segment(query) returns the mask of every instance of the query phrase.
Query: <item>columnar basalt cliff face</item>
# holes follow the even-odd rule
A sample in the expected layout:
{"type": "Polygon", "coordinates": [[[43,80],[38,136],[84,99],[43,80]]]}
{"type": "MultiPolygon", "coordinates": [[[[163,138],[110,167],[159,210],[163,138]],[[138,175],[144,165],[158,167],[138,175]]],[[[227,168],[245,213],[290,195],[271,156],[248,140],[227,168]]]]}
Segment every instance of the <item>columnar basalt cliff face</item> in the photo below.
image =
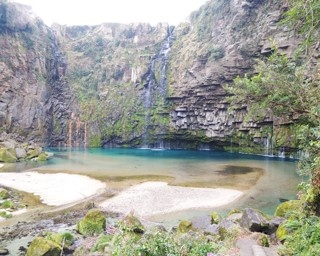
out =
{"type": "Polygon", "coordinates": [[[279,24],[286,7],[283,1],[239,0],[212,0],[190,15],[190,23],[183,23],[174,28],[166,24],[151,25],[147,24],[103,24],[95,26],[65,26],[55,25],[51,28],[46,26],[23,5],[0,1],[0,69],[0,129],[9,133],[13,133],[54,146],[154,146],[233,149],[266,153],[272,153],[272,147],[295,147],[295,131],[292,118],[276,119],[267,111],[264,120],[259,122],[245,119],[248,105],[239,105],[235,110],[229,110],[224,86],[232,83],[235,77],[254,72],[254,66],[257,60],[269,55],[274,44],[291,57],[300,40],[294,36],[291,30],[279,24]]]}
{"type": "MultiPolygon", "coordinates": [[[[261,1],[257,0],[245,1],[231,0],[225,1],[217,0],[209,2],[191,15],[191,23],[182,24],[176,28],[176,40],[173,47],[170,64],[170,100],[174,108],[171,112],[171,127],[182,134],[194,134],[201,141],[210,142],[211,146],[235,147],[240,146],[257,150],[265,150],[257,148],[259,144],[271,147],[271,137],[288,129],[282,125],[280,129],[278,124],[284,124],[284,120],[276,120],[267,112],[263,121],[245,120],[248,106],[243,104],[233,111],[228,110],[229,105],[226,101],[227,94],[224,88],[225,84],[232,84],[233,79],[246,73],[253,73],[256,61],[267,56],[270,52],[273,44],[279,47],[281,51],[291,56],[296,48],[299,41],[287,27],[283,27],[278,23],[285,8],[283,1],[261,1]],[[278,131],[273,130],[276,126],[278,131]]],[[[293,146],[291,142],[283,143],[277,145],[277,147],[293,146]]]]}
{"type": "Polygon", "coordinates": [[[30,12],[30,8],[23,5],[7,3],[3,0],[0,4],[0,65],[1,69],[0,80],[0,129],[8,133],[15,133],[28,139],[52,145],[56,145],[60,142],[66,141],[67,129],[68,121],[71,116],[73,97],[69,89],[65,75],[67,66],[66,61],[52,30],[43,24],[41,20],[36,17],[30,12]]]}

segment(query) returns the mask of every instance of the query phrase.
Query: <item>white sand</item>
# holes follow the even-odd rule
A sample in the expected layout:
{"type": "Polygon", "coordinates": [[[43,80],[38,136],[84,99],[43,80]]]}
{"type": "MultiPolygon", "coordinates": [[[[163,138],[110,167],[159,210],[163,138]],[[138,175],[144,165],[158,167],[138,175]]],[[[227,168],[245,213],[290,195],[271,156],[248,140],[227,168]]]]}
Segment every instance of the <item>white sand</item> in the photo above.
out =
{"type": "Polygon", "coordinates": [[[106,184],[100,181],[81,175],[59,173],[55,174],[42,174],[35,172],[26,172],[24,173],[0,173],[0,185],[35,194],[39,196],[41,201],[45,204],[54,206],[58,206],[79,201],[96,194],[105,189],[106,184]]]}
{"type": "Polygon", "coordinates": [[[170,186],[164,182],[145,182],[125,190],[118,195],[101,203],[99,207],[112,211],[126,214],[132,211],[140,217],[146,217],[154,215],[176,212],[191,209],[208,209],[228,204],[243,195],[243,192],[235,190],[218,188],[219,189],[201,188],[194,188],[174,186],[170,186]]]}

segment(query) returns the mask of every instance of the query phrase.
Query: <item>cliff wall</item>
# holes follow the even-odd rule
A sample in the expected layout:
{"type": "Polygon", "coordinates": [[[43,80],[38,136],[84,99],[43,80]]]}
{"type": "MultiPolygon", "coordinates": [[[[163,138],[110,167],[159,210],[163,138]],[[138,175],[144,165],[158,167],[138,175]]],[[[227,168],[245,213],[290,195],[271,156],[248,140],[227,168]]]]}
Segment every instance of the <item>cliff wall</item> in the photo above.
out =
{"type": "Polygon", "coordinates": [[[213,148],[270,154],[276,151],[289,151],[297,146],[293,117],[274,118],[271,110],[266,110],[262,121],[245,118],[249,106],[242,104],[231,110],[226,99],[225,85],[232,84],[234,78],[255,72],[254,66],[257,60],[265,58],[271,53],[273,44],[288,56],[292,56],[300,41],[291,30],[279,23],[286,8],[285,1],[265,0],[211,0],[190,16],[190,22],[181,24],[174,28],[165,23],[154,26],[147,24],[103,24],[95,26],[65,26],[55,25],[49,28],[25,6],[0,1],[0,96],[0,130],[53,146],[137,146],[183,148],[213,148]]]}

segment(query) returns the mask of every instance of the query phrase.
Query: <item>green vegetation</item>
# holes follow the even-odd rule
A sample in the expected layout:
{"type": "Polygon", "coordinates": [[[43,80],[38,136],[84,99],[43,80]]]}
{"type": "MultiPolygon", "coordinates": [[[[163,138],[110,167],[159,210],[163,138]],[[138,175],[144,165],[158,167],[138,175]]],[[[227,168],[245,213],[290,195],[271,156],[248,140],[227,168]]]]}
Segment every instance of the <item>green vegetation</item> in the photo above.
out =
{"type": "Polygon", "coordinates": [[[14,215],[8,213],[5,211],[0,211],[0,217],[6,218],[10,218],[14,215]]]}
{"type": "Polygon", "coordinates": [[[295,31],[303,35],[304,39],[303,43],[299,49],[298,53],[305,52],[303,53],[308,54],[311,46],[318,40],[320,23],[320,2],[316,0],[289,0],[287,2],[289,9],[285,15],[285,19],[281,22],[284,24],[288,24],[295,29],[295,31]]]}
{"type": "Polygon", "coordinates": [[[316,216],[298,216],[300,217],[290,219],[282,224],[277,232],[277,236],[285,240],[284,244],[280,250],[278,255],[285,256],[292,255],[315,256],[319,255],[320,247],[320,218],[316,216]]]}
{"type": "Polygon", "coordinates": [[[235,96],[229,98],[233,104],[246,102],[250,106],[248,116],[256,120],[262,119],[268,111],[281,118],[295,117],[297,121],[295,132],[297,136],[295,143],[305,153],[305,157],[299,162],[299,171],[302,175],[309,176],[309,180],[299,185],[302,211],[296,210],[298,206],[286,203],[276,210],[278,215],[290,218],[280,226],[277,232],[278,239],[285,241],[280,255],[318,255],[320,240],[319,223],[320,207],[320,145],[319,141],[320,133],[320,107],[319,103],[320,93],[320,77],[316,66],[312,66],[309,62],[314,42],[319,39],[320,15],[320,1],[309,0],[305,1],[299,0],[289,0],[289,10],[283,23],[292,25],[304,38],[304,42],[296,53],[296,59],[290,59],[279,51],[275,45],[272,55],[265,60],[258,63],[255,75],[235,79],[235,85],[227,89],[235,96]],[[292,209],[288,217],[288,207],[292,209]],[[300,54],[304,52],[304,57],[300,54]]]}
{"type": "Polygon", "coordinates": [[[219,241],[214,240],[208,241],[208,237],[204,236],[199,233],[195,233],[192,235],[187,234],[181,235],[174,235],[164,231],[153,231],[145,234],[140,238],[130,236],[123,240],[123,234],[117,235],[114,239],[113,255],[117,256],[128,255],[132,255],[136,256],[141,255],[160,256],[165,255],[179,256],[183,255],[188,256],[205,256],[209,253],[215,254],[221,247],[218,242],[219,241]]]}

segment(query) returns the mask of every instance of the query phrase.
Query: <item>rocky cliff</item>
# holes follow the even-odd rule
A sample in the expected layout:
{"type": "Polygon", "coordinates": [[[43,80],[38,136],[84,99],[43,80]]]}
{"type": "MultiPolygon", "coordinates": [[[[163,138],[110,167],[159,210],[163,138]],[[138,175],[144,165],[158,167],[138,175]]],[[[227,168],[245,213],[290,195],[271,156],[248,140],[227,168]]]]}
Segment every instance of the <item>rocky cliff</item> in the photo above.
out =
{"type": "Polygon", "coordinates": [[[0,4],[0,46],[1,50],[0,59],[1,74],[0,75],[0,129],[5,132],[18,134],[26,139],[51,145],[56,145],[59,140],[64,142],[68,123],[71,113],[73,98],[65,76],[67,66],[65,57],[60,48],[53,31],[49,28],[38,18],[33,15],[29,7],[18,4],[11,4],[3,0],[0,4]]]}
{"type": "Polygon", "coordinates": [[[235,150],[252,150],[270,154],[274,145],[279,150],[284,150],[294,146],[294,129],[284,120],[274,119],[270,113],[266,112],[263,120],[258,122],[245,119],[248,105],[240,105],[234,110],[228,109],[229,105],[225,98],[227,94],[224,88],[225,84],[232,84],[233,79],[246,73],[254,73],[254,65],[258,59],[262,59],[269,55],[273,44],[279,47],[282,51],[291,57],[300,40],[294,36],[292,30],[280,25],[279,22],[286,7],[282,1],[265,1],[257,0],[245,1],[231,0],[225,1],[218,0],[209,2],[191,15],[191,24],[182,24],[176,28],[176,40],[173,47],[170,64],[170,80],[169,84],[172,93],[169,98],[175,107],[171,113],[171,126],[180,132],[188,132],[197,136],[202,140],[210,142],[211,146],[220,145],[235,150]]]}
{"type": "Polygon", "coordinates": [[[235,77],[254,72],[254,66],[257,60],[269,56],[273,43],[291,57],[299,42],[299,38],[295,37],[292,31],[279,23],[286,8],[285,1],[239,0],[212,0],[190,15],[190,23],[184,23],[174,28],[165,23],[154,26],[147,24],[103,24],[95,26],[62,26],[58,25],[48,28],[24,6],[0,1],[0,66],[2,71],[0,75],[0,124],[3,131],[20,134],[30,140],[41,141],[48,145],[91,146],[126,146],[216,148],[267,153],[296,147],[295,131],[292,119],[275,119],[267,110],[263,121],[245,120],[248,106],[242,104],[230,111],[224,86],[231,83],[235,77]]]}

